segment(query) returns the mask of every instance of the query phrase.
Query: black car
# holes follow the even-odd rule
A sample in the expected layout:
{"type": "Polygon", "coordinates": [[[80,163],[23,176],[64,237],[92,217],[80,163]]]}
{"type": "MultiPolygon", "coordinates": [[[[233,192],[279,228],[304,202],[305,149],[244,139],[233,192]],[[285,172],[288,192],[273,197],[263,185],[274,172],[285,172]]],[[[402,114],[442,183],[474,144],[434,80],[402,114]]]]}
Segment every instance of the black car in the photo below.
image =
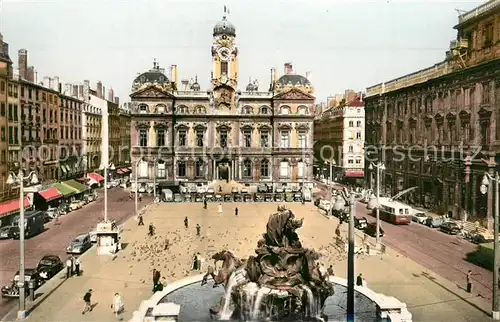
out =
{"type": "Polygon", "coordinates": [[[457,223],[449,221],[447,222],[445,222],[439,227],[441,231],[446,233],[448,234],[455,235],[459,233],[461,229],[460,230],[460,226],[457,223]]]}
{"type": "MultiPolygon", "coordinates": [[[[33,268],[25,269],[25,288],[26,296],[28,296],[30,291],[29,285],[33,282],[33,290],[38,289],[44,282],[40,277],[37,270],[33,268]]],[[[11,285],[5,286],[1,288],[2,298],[19,298],[19,289],[18,285],[19,277],[19,270],[15,275],[13,281],[12,279],[11,285]]]]}
{"type": "Polygon", "coordinates": [[[0,228],[0,239],[9,239],[13,238],[13,226],[5,226],[0,228]]]}
{"type": "Polygon", "coordinates": [[[54,276],[65,267],[63,263],[59,257],[55,255],[46,255],[42,257],[42,258],[39,262],[36,269],[42,279],[47,280],[51,279],[54,276]]]}
{"type": "MultiPolygon", "coordinates": [[[[364,233],[372,237],[376,237],[376,223],[368,223],[365,229],[364,228],[364,233]]],[[[379,237],[383,237],[384,235],[384,231],[380,226],[379,233],[379,237]]]]}

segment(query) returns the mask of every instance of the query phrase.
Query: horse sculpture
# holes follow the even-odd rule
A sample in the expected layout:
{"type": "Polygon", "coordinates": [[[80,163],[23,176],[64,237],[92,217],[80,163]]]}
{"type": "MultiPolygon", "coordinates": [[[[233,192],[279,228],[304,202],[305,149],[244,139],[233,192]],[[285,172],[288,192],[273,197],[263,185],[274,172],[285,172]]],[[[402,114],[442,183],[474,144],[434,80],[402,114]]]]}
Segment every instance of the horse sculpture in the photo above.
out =
{"type": "Polygon", "coordinates": [[[224,250],[213,255],[212,258],[214,261],[214,267],[210,265],[207,270],[207,272],[204,276],[202,280],[202,285],[204,285],[208,282],[208,278],[211,276],[214,281],[214,288],[222,284],[226,288],[228,280],[233,272],[244,263],[237,258],[236,258],[232,252],[224,250]],[[215,269],[218,261],[223,261],[222,265],[217,274],[215,269]]]}

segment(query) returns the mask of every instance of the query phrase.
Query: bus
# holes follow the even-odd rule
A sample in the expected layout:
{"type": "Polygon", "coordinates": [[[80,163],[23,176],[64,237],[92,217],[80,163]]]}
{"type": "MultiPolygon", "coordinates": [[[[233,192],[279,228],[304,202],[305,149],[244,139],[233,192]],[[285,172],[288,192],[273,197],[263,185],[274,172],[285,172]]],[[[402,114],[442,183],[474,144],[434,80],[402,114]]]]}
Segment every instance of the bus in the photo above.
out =
{"type": "MultiPolygon", "coordinates": [[[[29,238],[39,234],[44,231],[44,212],[37,210],[33,211],[29,211],[24,214],[25,220],[25,238],[29,238]]],[[[13,238],[18,240],[20,236],[19,231],[19,221],[20,217],[16,216],[13,220],[12,226],[14,226],[13,231],[13,238]]]]}
{"type": "MultiPolygon", "coordinates": [[[[389,223],[397,225],[409,225],[412,221],[411,207],[403,203],[393,200],[389,198],[380,198],[380,219],[389,223]]],[[[372,215],[376,217],[376,209],[373,209],[372,215]]]]}

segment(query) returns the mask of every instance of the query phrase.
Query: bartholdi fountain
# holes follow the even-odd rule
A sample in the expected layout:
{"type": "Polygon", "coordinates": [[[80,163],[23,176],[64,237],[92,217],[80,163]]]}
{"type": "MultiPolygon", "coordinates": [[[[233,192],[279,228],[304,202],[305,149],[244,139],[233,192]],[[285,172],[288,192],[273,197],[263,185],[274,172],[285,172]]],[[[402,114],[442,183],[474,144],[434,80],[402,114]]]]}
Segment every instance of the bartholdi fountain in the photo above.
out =
{"type": "Polygon", "coordinates": [[[277,213],[270,215],[267,225],[267,230],[263,237],[257,244],[256,255],[243,260],[238,259],[229,251],[222,251],[212,256],[214,260],[223,262],[221,269],[216,274],[213,267],[209,267],[207,274],[203,277],[202,285],[206,284],[209,277],[214,279],[214,287],[221,285],[225,288],[225,293],[218,303],[210,309],[211,315],[221,320],[259,320],[263,319],[274,321],[322,321],[327,319],[323,312],[326,299],[333,294],[333,286],[322,273],[315,262],[320,256],[317,252],[303,247],[296,232],[303,224],[303,219],[296,219],[293,213],[283,206],[279,206],[277,213]]]}

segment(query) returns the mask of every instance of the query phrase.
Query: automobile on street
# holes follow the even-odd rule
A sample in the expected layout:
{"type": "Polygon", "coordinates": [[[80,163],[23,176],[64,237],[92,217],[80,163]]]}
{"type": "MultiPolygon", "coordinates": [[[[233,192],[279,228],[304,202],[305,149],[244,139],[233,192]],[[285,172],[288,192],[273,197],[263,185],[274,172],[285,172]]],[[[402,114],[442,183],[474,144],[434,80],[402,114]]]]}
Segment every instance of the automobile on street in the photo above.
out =
{"type": "MultiPolygon", "coordinates": [[[[376,237],[376,223],[368,223],[364,230],[364,233],[372,237],[376,237]]],[[[381,226],[379,230],[379,235],[380,237],[384,237],[384,231],[381,226]]]]}
{"type": "Polygon", "coordinates": [[[412,214],[412,221],[420,224],[424,224],[426,223],[429,216],[427,215],[423,212],[416,212],[412,214]]]}
{"type": "Polygon", "coordinates": [[[84,234],[76,237],[70,244],[67,248],[67,253],[70,254],[81,254],[88,250],[88,249],[92,247],[92,243],[89,234],[84,234]]]}
{"type": "Polygon", "coordinates": [[[1,228],[0,229],[0,239],[9,239],[13,238],[13,226],[5,226],[1,228]]]}
{"type": "MultiPolygon", "coordinates": [[[[25,275],[25,284],[26,296],[28,296],[30,291],[29,284],[31,281],[33,284],[33,290],[38,289],[44,282],[40,277],[37,270],[33,268],[27,268],[24,273],[25,275]]],[[[19,298],[19,289],[18,285],[19,279],[19,271],[17,271],[13,279],[10,284],[2,287],[1,289],[2,297],[5,298],[19,298]]]]}
{"type": "Polygon", "coordinates": [[[59,257],[55,255],[46,255],[41,258],[41,259],[38,264],[36,270],[37,270],[39,274],[41,279],[48,280],[52,278],[54,276],[65,267],[63,263],[59,257]]]}
{"type": "Polygon", "coordinates": [[[458,234],[461,230],[460,226],[455,222],[450,221],[446,221],[448,222],[445,222],[439,227],[440,231],[441,231],[448,234],[454,235],[458,234]]]}

